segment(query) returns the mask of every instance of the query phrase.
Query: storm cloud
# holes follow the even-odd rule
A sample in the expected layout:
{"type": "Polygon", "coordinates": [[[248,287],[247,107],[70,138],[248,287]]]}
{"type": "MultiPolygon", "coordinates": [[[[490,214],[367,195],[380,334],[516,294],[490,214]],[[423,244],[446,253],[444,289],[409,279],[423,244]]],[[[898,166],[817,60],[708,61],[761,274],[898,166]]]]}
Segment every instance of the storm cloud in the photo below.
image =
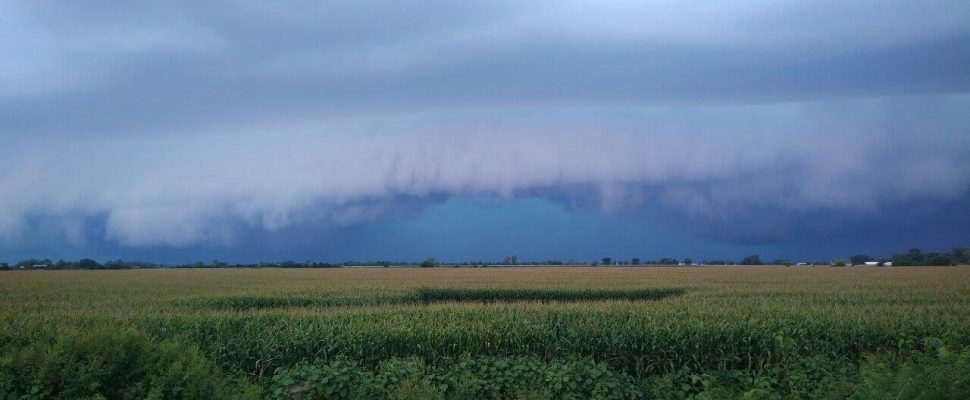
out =
{"type": "Polygon", "coordinates": [[[963,200],[970,184],[970,10],[963,2],[739,2],[706,6],[669,2],[426,2],[205,2],[146,3],[0,2],[0,147],[0,244],[17,247],[36,239],[32,231],[52,231],[66,243],[83,248],[92,237],[125,247],[238,246],[244,232],[274,232],[300,226],[348,227],[408,216],[450,197],[545,198],[571,209],[592,205],[606,215],[660,209],[659,222],[725,241],[793,241],[792,230],[844,228],[844,220],[887,221],[904,205],[963,200]]]}

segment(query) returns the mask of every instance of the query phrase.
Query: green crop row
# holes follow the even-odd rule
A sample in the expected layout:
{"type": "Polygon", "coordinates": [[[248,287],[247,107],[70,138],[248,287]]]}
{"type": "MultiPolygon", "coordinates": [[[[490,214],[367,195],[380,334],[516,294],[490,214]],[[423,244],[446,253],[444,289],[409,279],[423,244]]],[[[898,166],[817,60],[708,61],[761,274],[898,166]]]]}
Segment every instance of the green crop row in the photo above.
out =
{"type": "Polygon", "coordinates": [[[74,398],[107,399],[422,399],[614,399],[693,398],[702,399],[765,398],[860,399],[903,398],[962,399],[970,390],[970,347],[945,345],[940,339],[926,339],[920,351],[867,356],[860,368],[849,360],[829,355],[796,355],[796,341],[781,334],[775,336],[773,347],[781,355],[775,367],[757,372],[724,368],[697,373],[681,370],[639,379],[611,368],[608,364],[581,357],[547,361],[525,356],[497,357],[462,357],[432,364],[417,358],[386,358],[372,368],[346,358],[327,361],[302,362],[287,368],[275,369],[270,377],[255,383],[237,375],[223,373],[189,343],[151,341],[138,331],[105,328],[90,332],[66,335],[50,342],[40,341],[20,346],[0,347],[0,398],[24,400],[74,398]]]}
{"type": "Polygon", "coordinates": [[[458,288],[419,288],[410,292],[394,295],[387,295],[359,297],[345,297],[322,294],[314,296],[299,295],[263,296],[232,296],[209,298],[199,298],[187,301],[176,301],[176,305],[187,305],[207,309],[240,311],[249,310],[283,308],[394,305],[407,305],[446,302],[478,302],[483,303],[506,302],[585,302],[611,300],[656,300],[684,294],[686,290],[679,288],[658,288],[625,290],[561,289],[519,289],[497,288],[470,289],[458,288]]]}
{"type": "Polygon", "coordinates": [[[572,302],[614,300],[657,300],[662,298],[684,294],[685,290],[681,288],[659,288],[620,290],[596,289],[545,289],[487,288],[477,289],[471,288],[418,288],[415,293],[419,301],[426,304],[436,302],[480,302],[484,303],[526,301],[551,302],[572,302]]]}
{"type": "Polygon", "coordinates": [[[328,313],[279,311],[227,315],[219,314],[136,316],[124,321],[114,317],[63,319],[0,319],[0,344],[21,345],[92,330],[129,327],[144,332],[155,341],[179,340],[194,344],[221,369],[242,373],[260,379],[278,368],[289,368],[302,362],[350,359],[372,368],[384,359],[417,357],[430,364],[449,362],[461,356],[490,357],[530,356],[545,361],[577,357],[594,359],[638,378],[687,369],[695,372],[720,369],[761,371],[773,368],[783,358],[775,340],[779,333],[795,341],[790,353],[806,356],[824,354],[859,362],[863,354],[880,351],[918,351],[923,337],[938,336],[958,344],[969,344],[970,330],[965,319],[945,314],[886,314],[873,318],[865,309],[854,315],[799,311],[770,314],[721,310],[656,310],[647,304],[635,309],[623,303],[600,303],[595,307],[578,306],[556,307],[503,304],[454,307],[449,305],[348,309],[328,313]]]}
{"type": "Polygon", "coordinates": [[[531,356],[546,360],[574,357],[587,357],[610,364],[614,368],[639,377],[681,370],[738,369],[759,371],[773,368],[783,356],[774,342],[779,331],[796,341],[793,352],[800,355],[826,354],[858,361],[865,353],[883,350],[906,351],[920,348],[919,338],[950,332],[953,341],[964,344],[968,339],[967,331],[950,331],[945,320],[884,320],[872,323],[804,315],[779,316],[770,320],[705,320],[688,318],[673,323],[637,313],[584,311],[566,312],[527,311],[523,312],[435,309],[427,312],[399,311],[342,314],[331,316],[262,315],[233,318],[145,321],[144,330],[161,338],[173,332],[187,336],[223,367],[257,376],[276,367],[293,365],[303,361],[348,358],[373,366],[385,359],[399,357],[418,357],[429,363],[448,361],[464,355],[498,357],[531,356]]]}

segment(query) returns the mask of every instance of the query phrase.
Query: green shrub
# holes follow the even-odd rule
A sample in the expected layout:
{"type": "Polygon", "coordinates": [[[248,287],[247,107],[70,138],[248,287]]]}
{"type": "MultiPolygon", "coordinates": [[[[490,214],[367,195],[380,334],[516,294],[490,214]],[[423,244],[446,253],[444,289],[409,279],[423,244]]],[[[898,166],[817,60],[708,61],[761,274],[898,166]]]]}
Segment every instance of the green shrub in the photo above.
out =
{"type": "Polygon", "coordinates": [[[273,377],[269,394],[269,399],[289,399],[293,398],[316,399],[362,399],[378,397],[382,391],[374,376],[373,372],[364,370],[355,362],[341,360],[321,365],[302,364],[290,369],[279,372],[273,377]]]}
{"type": "Polygon", "coordinates": [[[788,357],[780,364],[758,371],[730,369],[719,369],[696,373],[687,370],[644,379],[642,383],[648,398],[663,399],[683,399],[688,398],[707,399],[843,399],[853,394],[853,385],[857,376],[854,364],[848,360],[819,355],[805,357],[788,357]]]}
{"type": "Polygon", "coordinates": [[[908,359],[895,355],[885,355],[871,358],[864,365],[862,371],[863,382],[858,386],[855,398],[860,399],[965,399],[970,397],[970,347],[946,347],[938,339],[927,339],[924,352],[916,353],[908,359]]]}
{"type": "Polygon", "coordinates": [[[375,370],[371,371],[354,362],[340,360],[321,365],[304,364],[278,373],[273,379],[270,390],[271,399],[279,400],[296,398],[309,399],[444,399],[514,398],[529,399],[630,399],[641,398],[642,394],[634,379],[629,376],[612,370],[605,364],[582,359],[547,362],[525,357],[503,358],[471,358],[465,357],[454,363],[428,366],[418,359],[391,359],[381,363],[375,370]]]}
{"type": "Polygon", "coordinates": [[[229,382],[194,347],[186,347],[176,343],[153,343],[140,333],[132,330],[108,331],[65,337],[53,343],[38,342],[28,346],[7,348],[0,359],[0,391],[10,398],[24,399],[73,398],[135,399],[202,399],[255,397],[258,393],[246,381],[229,382]]]}

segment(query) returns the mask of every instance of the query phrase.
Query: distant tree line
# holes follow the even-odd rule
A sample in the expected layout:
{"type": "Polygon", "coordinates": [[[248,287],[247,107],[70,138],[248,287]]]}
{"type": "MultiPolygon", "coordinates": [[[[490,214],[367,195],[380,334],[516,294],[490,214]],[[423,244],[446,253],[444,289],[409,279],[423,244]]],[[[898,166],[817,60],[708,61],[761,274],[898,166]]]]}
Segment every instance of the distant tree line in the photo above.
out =
{"type": "Polygon", "coordinates": [[[6,263],[0,263],[0,269],[88,269],[92,270],[105,269],[109,269],[116,270],[121,269],[144,268],[154,268],[159,266],[151,262],[135,261],[111,260],[103,263],[87,258],[73,261],[59,260],[55,262],[49,259],[42,259],[30,258],[18,262],[11,266],[6,263]]]}
{"type": "Polygon", "coordinates": [[[941,266],[970,265],[970,248],[959,247],[943,253],[931,252],[922,252],[919,248],[914,248],[904,253],[897,253],[887,258],[875,258],[865,255],[854,255],[847,260],[839,259],[828,261],[807,261],[797,263],[789,259],[776,258],[769,262],[761,259],[760,255],[749,255],[736,262],[729,260],[706,260],[695,263],[693,259],[687,258],[680,260],[676,258],[661,258],[657,260],[645,260],[635,257],[628,263],[624,261],[616,261],[609,257],[604,257],[598,262],[593,262],[589,265],[697,265],[802,265],[834,265],[838,266],[855,265],[863,265],[867,263],[874,263],[878,265],[907,266],[941,266]]]}
{"type": "Polygon", "coordinates": [[[917,248],[911,248],[908,252],[894,254],[891,259],[892,265],[905,266],[915,266],[919,265],[930,266],[940,266],[966,264],[970,264],[970,248],[955,248],[946,253],[924,252],[917,248]]]}
{"type": "Polygon", "coordinates": [[[300,263],[292,261],[269,263],[243,264],[238,263],[232,264],[216,260],[209,263],[197,262],[174,265],[163,265],[145,261],[111,260],[103,263],[87,258],[74,261],[59,260],[55,262],[48,259],[40,259],[32,258],[20,261],[11,266],[6,263],[0,263],[0,270],[19,269],[41,269],[64,270],[76,269],[87,270],[111,270],[153,268],[262,268],[266,267],[293,268],[325,268],[340,267],[340,264],[313,262],[300,263]]]}
{"type": "Polygon", "coordinates": [[[970,264],[970,248],[957,247],[948,252],[941,253],[933,252],[924,252],[918,248],[912,248],[908,251],[903,253],[896,253],[888,258],[875,258],[862,254],[855,255],[849,258],[850,263],[854,265],[861,265],[867,263],[886,264],[890,263],[894,266],[940,266],[963,265],[970,264]]]}
{"type": "MultiPolygon", "coordinates": [[[[507,256],[500,262],[472,261],[453,263],[437,263],[434,258],[428,258],[420,262],[384,261],[349,261],[341,263],[334,263],[310,261],[298,262],[290,260],[278,262],[240,263],[230,263],[214,260],[208,263],[202,261],[175,265],[163,265],[150,262],[125,260],[110,260],[102,263],[87,257],[73,261],[30,258],[20,261],[12,265],[0,261],[0,270],[25,269],[49,269],[112,270],[146,268],[323,268],[413,266],[428,268],[445,265],[457,267],[517,266],[562,265],[631,265],[636,266],[671,265],[795,265],[796,263],[788,259],[776,259],[766,262],[758,255],[749,255],[737,261],[713,259],[696,262],[691,258],[662,258],[655,260],[642,260],[636,256],[629,261],[619,261],[609,257],[604,257],[591,263],[580,263],[572,261],[548,260],[542,261],[519,261],[516,256],[507,256]]],[[[959,247],[947,252],[924,252],[920,249],[913,248],[906,252],[894,254],[887,258],[875,258],[862,254],[853,255],[847,259],[824,261],[798,262],[799,265],[833,265],[840,266],[873,263],[880,265],[907,266],[937,266],[966,265],[970,264],[970,248],[959,247]]]]}

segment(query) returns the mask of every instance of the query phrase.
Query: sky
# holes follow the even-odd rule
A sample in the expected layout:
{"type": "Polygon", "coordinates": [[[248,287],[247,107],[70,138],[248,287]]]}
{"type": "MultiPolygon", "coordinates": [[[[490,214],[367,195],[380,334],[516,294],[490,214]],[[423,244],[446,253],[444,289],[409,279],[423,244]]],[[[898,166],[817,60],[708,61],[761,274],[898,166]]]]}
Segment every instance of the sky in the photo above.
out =
{"type": "Polygon", "coordinates": [[[970,244],[970,10],[965,1],[611,1],[217,1],[73,2],[0,0],[0,262],[30,257],[152,260],[158,262],[308,260],[499,260],[511,254],[522,260],[656,259],[663,257],[735,260],[749,254],[800,260],[826,260],[861,253],[882,257],[914,247],[939,251],[970,244]]]}

